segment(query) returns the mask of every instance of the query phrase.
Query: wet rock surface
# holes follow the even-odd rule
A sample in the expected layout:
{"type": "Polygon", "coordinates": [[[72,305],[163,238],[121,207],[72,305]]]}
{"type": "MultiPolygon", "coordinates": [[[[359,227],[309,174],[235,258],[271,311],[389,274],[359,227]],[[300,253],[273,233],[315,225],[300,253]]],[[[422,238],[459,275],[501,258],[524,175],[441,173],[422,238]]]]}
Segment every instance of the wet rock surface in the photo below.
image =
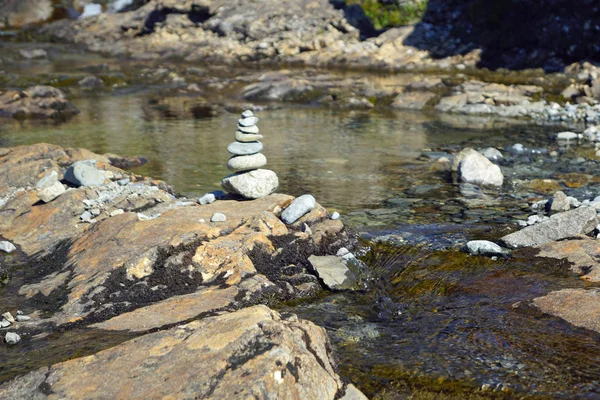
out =
{"type": "Polygon", "coordinates": [[[79,112],[67,99],[65,94],[60,90],[50,86],[35,86],[22,91],[0,91],[0,116],[16,118],[17,119],[27,119],[36,118],[43,119],[47,118],[52,119],[65,119],[71,117],[79,112]]]}
{"type": "Polygon", "coordinates": [[[258,306],[197,321],[140,337],[94,355],[64,362],[38,370],[0,386],[0,396],[7,398],[23,398],[27,397],[48,398],[56,396],[68,398],[89,397],[91,390],[102,396],[147,398],[161,396],[216,398],[247,395],[261,397],[272,392],[283,398],[314,398],[333,399],[344,386],[335,372],[327,345],[327,338],[324,329],[291,316],[286,319],[264,306],[258,306]],[[120,379],[113,379],[116,373],[120,379]]]}
{"type": "Polygon", "coordinates": [[[333,254],[350,241],[339,221],[328,220],[321,205],[288,227],[278,217],[294,197],[276,193],[251,201],[217,199],[205,205],[174,196],[164,182],[150,180],[112,166],[118,156],[95,154],[83,149],[68,149],[44,144],[4,149],[0,161],[3,173],[0,185],[7,195],[2,201],[0,235],[15,242],[30,261],[26,281],[6,282],[27,307],[38,307],[33,318],[17,315],[19,331],[30,335],[51,331],[58,326],[68,330],[80,327],[139,335],[160,330],[90,356],[60,363],[33,372],[0,387],[0,397],[48,396],[44,385],[52,385],[52,394],[78,398],[89,386],[81,386],[83,375],[94,377],[97,392],[146,397],[157,390],[144,382],[163,375],[172,385],[159,384],[165,393],[219,398],[226,393],[276,393],[284,397],[334,398],[345,389],[336,371],[325,331],[290,314],[283,318],[265,306],[246,308],[258,303],[273,304],[278,301],[310,297],[324,290],[310,271],[309,256],[333,254]],[[92,186],[74,185],[47,204],[38,200],[38,188],[67,181],[74,164],[93,168],[103,179],[92,186]],[[156,361],[132,370],[124,360],[138,365],[137,357],[146,359],[155,350],[156,361]],[[132,373],[115,381],[107,378],[118,366],[132,373]],[[180,375],[179,368],[192,363],[204,366],[194,372],[186,366],[189,376],[180,375]],[[59,379],[45,382],[51,369],[59,379]],[[198,346],[189,347],[194,335],[198,335],[198,346]],[[217,223],[214,215],[226,215],[217,223]],[[206,374],[206,368],[214,368],[214,373],[206,374]],[[194,374],[202,375],[201,384],[194,374]]]}

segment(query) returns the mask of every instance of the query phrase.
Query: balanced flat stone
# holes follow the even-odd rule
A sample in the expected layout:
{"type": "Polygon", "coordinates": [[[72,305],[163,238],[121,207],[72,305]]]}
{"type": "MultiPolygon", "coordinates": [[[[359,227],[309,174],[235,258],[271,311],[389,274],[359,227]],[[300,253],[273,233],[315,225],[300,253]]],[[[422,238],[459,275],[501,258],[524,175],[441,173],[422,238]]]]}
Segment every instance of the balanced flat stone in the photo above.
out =
{"type": "Polygon", "coordinates": [[[238,130],[237,132],[236,130],[235,137],[236,141],[244,143],[251,142],[259,140],[263,138],[263,135],[253,134],[244,133],[244,132],[238,130]]]}
{"type": "Polygon", "coordinates": [[[242,117],[243,118],[248,118],[254,116],[254,115],[253,111],[249,110],[244,111],[241,115],[242,117]]]}
{"type": "Polygon", "coordinates": [[[267,158],[261,153],[256,153],[256,154],[241,156],[235,156],[230,158],[227,164],[228,169],[232,171],[244,171],[261,168],[267,164],[267,158]]]}
{"type": "Polygon", "coordinates": [[[238,123],[240,126],[245,127],[255,126],[259,119],[257,117],[251,116],[253,117],[244,118],[239,120],[238,123]]]}
{"type": "Polygon", "coordinates": [[[258,134],[259,132],[259,128],[255,125],[247,126],[243,126],[238,124],[238,130],[244,133],[251,134],[258,134]]]}
{"type": "Polygon", "coordinates": [[[262,151],[263,147],[262,143],[258,141],[254,142],[244,143],[234,142],[228,145],[227,150],[230,154],[237,155],[249,155],[258,153],[262,151]]]}
{"type": "Polygon", "coordinates": [[[261,198],[274,192],[278,186],[278,177],[274,171],[263,169],[252,170],[252,171],[236,173],[223,178],[221,182],[222,187],[229,193],[238,194],[246,198],[253,199],[261,198]]]}

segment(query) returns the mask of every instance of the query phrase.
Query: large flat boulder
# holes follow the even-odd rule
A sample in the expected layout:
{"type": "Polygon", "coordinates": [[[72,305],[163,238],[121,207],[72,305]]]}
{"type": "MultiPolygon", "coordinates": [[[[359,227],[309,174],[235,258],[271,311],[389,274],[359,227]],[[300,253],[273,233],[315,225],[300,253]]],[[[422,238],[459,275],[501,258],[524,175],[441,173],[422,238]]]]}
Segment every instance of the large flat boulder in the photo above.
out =
{"type": "Polygon", "coordinates": [[[34,371],[0,386],[0,398],[86,398],[90,399],[111,398],[194,398],[213,399],[236,398],[331,399],[342,393],[343,385],[335,370],[328,348],[327,334],[324,329],[291,316],[286,319],[264,306],[256,306],[238,311],[196,321],[167,330],[142,336],[93,355],[64,362],[34,371]]]}
{"type": "Polygon", "coordinates": [[[575,239],[550,242],[539,246],[540,251],[537,256],[567,260],[572,264],[570,269],[587,281],[596,282],[600,281],[600,264],[598,260],[600,257],[600,242],[583,235],[575,239]]]}
{"type": "Polygon", "coordinates": [[[600,291],[597,289],[564,289],[558,291],[552,292],[545,296],[534,299],[533,302],[539,309],[545,313],[559,317],[574,325],[595,331],[600,333],[600,291]]]}
{"type": "Polygon", "coordinates": [[[595,229],[598,223],[596,210],[592,207],[583,207],[553,215],[548,219],[505,236],[500,239],[507,247],[514,248],[539,246],[551,242],[576,236],[582,234],[586,234],[595,229]]]}

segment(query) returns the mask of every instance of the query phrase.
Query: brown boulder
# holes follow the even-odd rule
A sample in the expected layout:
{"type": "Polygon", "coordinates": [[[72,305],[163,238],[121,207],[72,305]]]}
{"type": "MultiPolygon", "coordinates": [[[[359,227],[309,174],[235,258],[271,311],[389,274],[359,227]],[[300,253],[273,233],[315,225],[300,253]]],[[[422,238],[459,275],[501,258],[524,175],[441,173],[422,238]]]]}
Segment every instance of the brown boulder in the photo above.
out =
{"type": "Polygon", "coordinates": [[[333,399],[343,391],[343,385],[334,368],[329,351],[327,335],[324,329],[290,315],[287,319],[263,306],[257,306],[225,314],[139,337],[94,355],[64,362],[32,372],[0,386],[0,398],[8,398],[198,398],[209,399],[236,398],[333,399]]]}
{"type": "Polygon", "coordinates": [[[60,90],[50,86],[34,86],[22,91],[0,91],[0,116],[22,119],[38,118],[65,119],[73,116],[79,112],[67,99],[65,94],[60,90]]]}
{"type": "Polygon", "coordinates": [[[571,270],[576,273],[582,276],[582,279],[589,281],[596,282],[600,281],[600,262],[596,261],[600,258],[600,243],[596,240],[591,239],[587,236],[581,235],[579,239],[550,242],[539,247],[540,251],[537,256],[559,259],[564,259],[572,263],[571,270]]]}
{"type": "Polygon", "coordinates": [[[564,289],[558,291],[552,292],[545,296],[534,299],[533,302],[539,309],[545,313],[559,317],[574,325],[595,331],[600,333],[600,292],[596,289],[564,289]]]}

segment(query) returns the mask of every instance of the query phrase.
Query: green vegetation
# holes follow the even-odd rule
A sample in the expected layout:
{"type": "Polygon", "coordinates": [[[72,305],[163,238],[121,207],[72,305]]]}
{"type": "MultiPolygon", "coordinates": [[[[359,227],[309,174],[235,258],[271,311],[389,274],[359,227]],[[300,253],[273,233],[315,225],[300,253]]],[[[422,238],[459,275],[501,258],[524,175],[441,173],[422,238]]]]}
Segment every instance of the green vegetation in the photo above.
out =
{"type": "Polygon", "coordinates": [[[402,5],[394,4],[386,5],[382,4],[377,0],[347,0],[347,4],[360,4],[366,14],[374,25],[375,29],[380,30],[396,26],[400,26],[418,22],[423,16],[427,8],[427,0],[415,0],[402,5]]]}

